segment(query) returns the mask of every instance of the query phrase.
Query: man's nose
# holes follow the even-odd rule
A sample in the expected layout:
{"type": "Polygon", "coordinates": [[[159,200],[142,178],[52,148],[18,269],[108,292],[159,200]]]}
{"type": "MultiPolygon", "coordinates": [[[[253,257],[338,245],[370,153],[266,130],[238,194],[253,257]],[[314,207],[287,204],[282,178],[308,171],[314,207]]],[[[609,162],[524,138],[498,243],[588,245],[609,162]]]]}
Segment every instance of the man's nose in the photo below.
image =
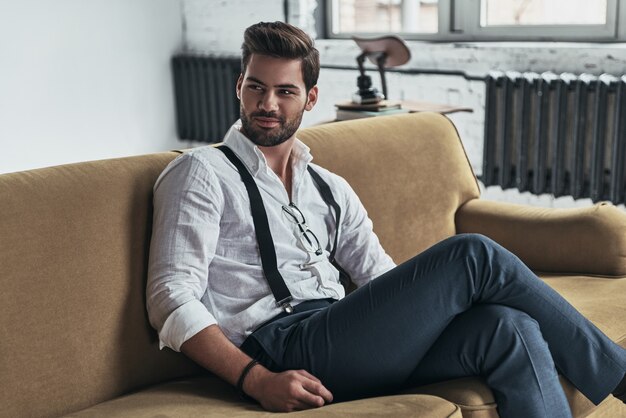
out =
{"type": "Polygon", "coordinates": [[[271,91],[267,91],[261,97],[258,104],[258,109],[268,112],[274,111],[278,109],[278,99],[275,93],[271,91]]]}

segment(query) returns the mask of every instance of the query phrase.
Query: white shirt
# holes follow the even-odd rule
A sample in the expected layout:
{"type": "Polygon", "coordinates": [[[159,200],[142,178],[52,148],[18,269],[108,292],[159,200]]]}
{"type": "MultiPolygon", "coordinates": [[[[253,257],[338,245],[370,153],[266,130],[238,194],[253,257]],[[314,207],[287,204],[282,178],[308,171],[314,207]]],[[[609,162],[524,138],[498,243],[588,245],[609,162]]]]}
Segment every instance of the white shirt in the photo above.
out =
{"type": "MultiPolygon", "coordinates": [[[[263,273],[247,192],[238,172],[222,152],[209,145],[186,152],[170,163],[156,181],[154,188],[154,214],[147,287],[147,305],[150,322],[158,330],[161,348],[167,346],[178,352],[184,342],[206,327],[217,323],[228,338],[238,347],[262,323],[281,313],[263,273]]],[[[323,255],[308,252],[300,240],[298,227],[283,213],[282,206],[291,203],[286,189],[278,176],[269,168],[262,152],[239,131],[240,125],[236,123],[226,135],[224,143],[232,149],[247,167],[257,183],[263,200],[276,250],[278,268],[293,297],[294,305],[306,300],[326,298],[340,299],[345,296],[338,272],[328,259],[330,248],[334,243],[335,225],[334,211],[325,203],[306,168],[313,160],[308,147],[296,139],[292,153],[292,201],[303,213],[310,228],[318,238],[324,251],[323,255]]],[[[313,168],[327,181],[342,212],[336,260],[349,274],[358,287],[396,266],[385,252],[372,229],[372,223],[358,197],[344,179],[312,163],[313,168]]]]}

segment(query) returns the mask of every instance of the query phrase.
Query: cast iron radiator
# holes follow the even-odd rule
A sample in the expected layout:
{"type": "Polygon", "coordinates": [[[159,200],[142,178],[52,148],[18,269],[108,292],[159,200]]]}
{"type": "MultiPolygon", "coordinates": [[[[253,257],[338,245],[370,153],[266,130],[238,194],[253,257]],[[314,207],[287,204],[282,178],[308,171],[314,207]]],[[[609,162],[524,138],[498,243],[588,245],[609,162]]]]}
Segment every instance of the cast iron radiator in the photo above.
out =
{"type": "Polygon", "coordinates": [[[240,57],[225,57],[202,55],[181,54],[172,58],[178,138],[182,140],[190,140],[206,142],[219,142],[229,128],[239,117],[239,103],[236,97],[235,89],[241,66],[240,57]]]}
{"type": "Polygon", "coordinates": [[[618,77],[606,74],[602,76],[546,73],[491,72],[486,79],[485,138],[482,180],[486,186],[499,185],[504,189],[513,188],[538,194],[551,193],[556,196],[570,195],[576,198],[590,198],[594,201],[608,200],[614,203],[623,203],[625,199],[626,103],[626,75],[618,77]]]}

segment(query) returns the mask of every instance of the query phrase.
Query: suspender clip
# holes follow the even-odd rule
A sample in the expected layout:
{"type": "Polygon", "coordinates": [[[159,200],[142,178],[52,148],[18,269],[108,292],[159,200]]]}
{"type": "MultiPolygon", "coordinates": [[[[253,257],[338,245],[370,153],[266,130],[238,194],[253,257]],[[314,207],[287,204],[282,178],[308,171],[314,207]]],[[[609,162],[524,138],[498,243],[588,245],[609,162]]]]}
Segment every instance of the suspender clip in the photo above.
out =
{"type": "Polygon", "coordinates": [[[292,301],[292,297],[290,296],[278,302],[277,305],[283,309],[287,314],[291,314],[293,311],[293,306],[289,303],[292,301]]]}

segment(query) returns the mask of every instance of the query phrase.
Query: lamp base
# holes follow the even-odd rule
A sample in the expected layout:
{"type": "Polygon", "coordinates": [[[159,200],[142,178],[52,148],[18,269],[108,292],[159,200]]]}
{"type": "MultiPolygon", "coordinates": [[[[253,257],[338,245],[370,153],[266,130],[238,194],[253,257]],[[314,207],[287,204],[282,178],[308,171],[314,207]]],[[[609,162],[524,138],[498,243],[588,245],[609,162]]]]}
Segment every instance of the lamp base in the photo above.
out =
{"type": "Polygon", "coordinates": [[[384,95],[374,88],[371,88],[366,90],[360,90],[354,93],[352,97],[352,102],[358,104],[368,104],[377,103],[385,99],[384,95]]]}

